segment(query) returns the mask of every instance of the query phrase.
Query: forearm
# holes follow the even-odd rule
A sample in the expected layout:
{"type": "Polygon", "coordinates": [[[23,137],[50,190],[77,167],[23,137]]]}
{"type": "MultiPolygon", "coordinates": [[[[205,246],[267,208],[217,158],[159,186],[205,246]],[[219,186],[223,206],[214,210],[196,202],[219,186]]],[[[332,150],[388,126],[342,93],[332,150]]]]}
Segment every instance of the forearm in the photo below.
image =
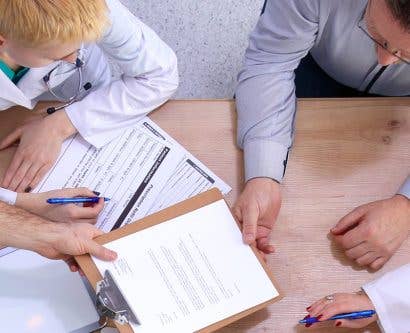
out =
{"type": "Polygon", "coordinates": [[[281,182],[285,168],[288,150],[292,143],[293,125],[296,107],[294,72],[300,61],[313,46],[318,27],[318,2],[282,1],[276,0],[267,2],[265,13],[261,16],[255,29],[250,36],[249,46],[245,55],[244,66],[238,77],[238,86],[236,92],[236,98],[238,117],[238,145],[244,149],[245,167],[245,180],[257,177],[269,177],[281,182]],[[278,11],[287,15],[278,16],[278,11]]]}
{"type": "Polygon", "coordinates": [[[52,239],[46,235],[49,235],[55,233],[58,226],[37,216],[23,210],[15,206],[11,206],[0,201],[0,247],[12,246],[13,247],[35,251],[37,252],[42,249],[48,246],[48,239],[52,239]]]}
{"type": "Polygon", "coordinates": [[[244,151],[245,173],[245,180],[260,177],[268,177],[280,182],[283,177],[288,151],[292,143],[293,120],[296,109],[292,73],[286,75],[280,74],[273,76],[269,74],[251,78],[240,82],[236,92],[236,100],[238,116],[238,144],[244,151]],[[283,95],[285,91],[289,92],[287,96],[283,95]],[[274,100],[271,96],[275,96],[274,100]]]}

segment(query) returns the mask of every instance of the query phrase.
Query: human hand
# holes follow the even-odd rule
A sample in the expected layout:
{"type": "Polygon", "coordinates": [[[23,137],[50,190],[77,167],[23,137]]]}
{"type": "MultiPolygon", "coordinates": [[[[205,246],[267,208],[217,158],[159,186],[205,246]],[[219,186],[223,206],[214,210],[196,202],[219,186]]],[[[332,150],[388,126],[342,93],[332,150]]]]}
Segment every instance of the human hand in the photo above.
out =
{"type": "Polygon", "coordinates": [[[29,191],[36,186],[49,170],[56,160],[60,152],[62,143],[66,138],[74,133],[75,129],[71,123],[65,112],[61,111],[45,118],[31,121],[24,124],[16,129],[0,142],[0,150],[7,148],[17,141],[19,141],[18,147],[6,172],[1,186],[17,192],[29,191]]]}
{"type": "Polygon", "coordinates": [[[115,260],[118,257],[116,253],[100,245],[92,239],[103,234],[103,232],[92,225],[87,223],[49,223],[45,225],[42,225],[32,246],[30,249],[49,259],[62,259],[68,264],[71,271],[74,272],[79,271],[79,267],[74,260],[73,256],[83,255],[88,253],[96,258],[107,261],[115,260]]]}
{"type": "Polygon", "coordinates": [[[408,236],[410,231],[410,200],[400,195],[396,195],[389,199],[372,202],[358,207],[341,219],[335,227],[331,231],[334,236],[336,242],[340,244],[349,258],[355,260],[358,265],[363,266],[369,266],[373,269],[379,269],[387,262],[408,236]]]}
{"type": "MultiPolygon", "coordinates": [[[[313,317],[318,317],[320,323],[338,314],[360,311],[371,310],[375,310],[374,306],[368,296],[363,292],[361,291],[357,293],[338,293],[331,295],[333,299],[330,300],[325,298],[320,299],[307,308],[309,315],[304,318],[313,317]]],[[[375,314],[374,316],[367,318],[351,320],[343,319],[338,319],[334,321],[334,326],[338,327],[359,328],[367,326],[378,319],[375,314]]],[[[306,324],[306,327],[309,327],[313,324],[306,324]]]]}
{"type": "Polygon", "coordinates": [[[281,198],[280,185],[275,181],[269,178],[255,178],[250,180],[246,183],[245,188],[239,197],[233,209],[234,214],[242,225],[243,240],[247,244],[251,244],[256,241],[257,248],[262,252],[266,254],[274,252],[274,248],[269,242],[269,236],[280,209],[281,203],[281,198]]]}
{"type": "Polygon", "coordinates": [[[97,204],[90,206],[80,206],[73,204],[65,204],[61,205],[55,204],[48,204],[46,200],[50,198],[57,197],[93,197],[97,196],[94,192],[86,188],[66,188],[68,189],[55,190],[47,192],[37,193],[18,193],[16,202],[16,206],[25,209],[25,210],[55,222],[60,222],[89,223],[94,224],[99,214],[104,207],[104,200],[102,197],[97,204]]]}

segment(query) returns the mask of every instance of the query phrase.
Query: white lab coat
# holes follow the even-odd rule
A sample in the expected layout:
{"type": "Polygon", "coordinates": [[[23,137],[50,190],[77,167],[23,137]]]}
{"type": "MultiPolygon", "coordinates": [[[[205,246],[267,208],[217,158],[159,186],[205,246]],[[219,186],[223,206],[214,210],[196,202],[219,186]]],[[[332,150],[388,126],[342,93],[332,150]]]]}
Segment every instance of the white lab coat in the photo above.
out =
{"type": "MultiPolygon", "coordinates": [[[[106,0],[109,10],[110,25],[98,42],[83,45],[81,51],[85,63],[83,67],[84,83],[89,82],[94,86],[82,99],[67,107],[65,111],[73,124],[86,141],[98,148],[120,135],[125,128],[135,125],[139,119],[168,100],[176,90],[178,85],[178,75],[176,55],[169,46],[162,41],[155,32],[145,25],[117,0],[106,0]],[[109,64],[103,53],[109,55],[124,73],[119,80],[112,80],[109,64]]],[[[0,110],[4,110],[16,105],[20,105],[32,110],[39,100],[54,100],[43,81],[43,77],[58,65],[55,75],[51,76],[50,84],[59,94],[64,96],[65,91],[76,91],[78,84],[76,71],[72,65],[57,61],[45,67],[30,69],[16,85],[0,70],[0,110]]],[[[12,194],[0,190],[0,201],[13,202],[12,194]]]]}
{"type": "Polygon", "coordinates": [[[380,278],[363,286],[364,290],[371,300],[376,310],[379,320],[379,325],[384,333],[410,333],[410,263],[393,271],[387,273],[380,278]]]}

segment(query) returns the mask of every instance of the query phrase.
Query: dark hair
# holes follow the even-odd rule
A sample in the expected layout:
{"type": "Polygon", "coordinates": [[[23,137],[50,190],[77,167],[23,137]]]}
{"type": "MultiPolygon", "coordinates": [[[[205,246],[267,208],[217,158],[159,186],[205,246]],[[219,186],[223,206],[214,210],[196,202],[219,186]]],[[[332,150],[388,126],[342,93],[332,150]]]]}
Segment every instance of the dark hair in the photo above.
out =
{"type": "Polygon", "coordinates": [[[410,32],[410,1],[408,0],[386,0],[386,2],[391,11],[394,18],[398,20],[401,26],[408,32],[410,32]]]}

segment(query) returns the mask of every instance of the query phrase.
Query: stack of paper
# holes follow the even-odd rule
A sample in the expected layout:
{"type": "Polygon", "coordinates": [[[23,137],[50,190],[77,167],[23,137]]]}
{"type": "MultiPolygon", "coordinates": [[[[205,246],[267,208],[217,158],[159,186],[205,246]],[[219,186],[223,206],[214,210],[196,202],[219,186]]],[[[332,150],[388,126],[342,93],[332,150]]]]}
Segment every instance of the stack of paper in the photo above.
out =
{"type": "Polygon", "coordinates": [[[123,135],[102,148],[97,149],[87,143],[78,135],[74,137],[66,144],[60,157],[53,168],[36,190],[42,192],[60,188],[75,187],[87,187],[111,199],[106,205],[97,222],[98,227],[107,232],[177,203],[216,186],[226,195],[231,188],[220,179],[197,159],[147,117],[134,128],[125,131],[123,135]]]}
{"type": "MultiPolygon", "coordinates": [[[[224,193],[228,193],[231,188],[148,118],[144,118],[137,127],[124,132],[121,136],[102,148],[96,149],[82,139],[79,134],[64,142],[60,156],[52,169],[34,191],[41,192],[68,187],[86,187],[99,192],[103,196],[111,198],[98,218],[97,225],[106,232],[141,218],[213,187],[217,187],[224,193]]],[[[6,279],[10,285],[6,294],[0,293],[0,308],[8,309],[3,318],[19,318],[19,323],[6,320],[6,330],[24,332],[68,332],[96,322],[96,312],[84,288],[79,288],[81,281],[78,275],[71,273],[62,261],[49,260],[29,251],[18,251],[11,254],[15,248],[0,249],[0,276],[17,276],[19,279],[6,279]],[[61,290],[62,294],[54,293],[55,288],[61,290]],[[45,278],[34,278],[39,273],[45,278]],[[36,284],[35,289],[29,290],[32,284],[36,284]],[[73,313],[77,316],[77,320],[72,320],[73,313]]]]}
{"type": "MultiPolygon", "coordinates": [[[[34,192],[43,192],[56,189],[76,187],[87,187],[111,199],[105,206],[98,219],[97,226],[107,232],[134,221],[205,191],[216,186],[224,195],[232,189],[158,126],[146,116],[139,122],[137,127],[127,130],[119,137],[100,149],[95,148],[88,143],[78,134],[65,142],[58,160],[34,192]]],[[[0,250],[0,257],[15,249],[8,248],[0,250]]]]}

